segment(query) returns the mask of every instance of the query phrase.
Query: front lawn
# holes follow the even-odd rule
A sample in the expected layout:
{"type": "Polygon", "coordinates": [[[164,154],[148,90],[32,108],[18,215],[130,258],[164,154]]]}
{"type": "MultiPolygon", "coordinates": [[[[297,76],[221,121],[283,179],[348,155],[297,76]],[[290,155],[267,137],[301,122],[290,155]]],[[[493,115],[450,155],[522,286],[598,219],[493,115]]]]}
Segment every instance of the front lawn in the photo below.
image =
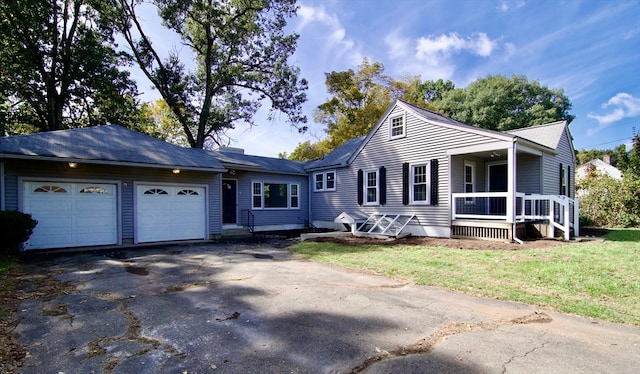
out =
{"type": "Polygon", "coordinates": [[[323,242],[306,241],[291,247],[294,252],[316,261],[348,268],[366,271],[408,281],[420,285],[438,286],[471,294],[499,299],[516,301],[551,308],[558,311],[640,326],[640,230],[623,229],[610,232],[604,242],[575,243],[548,248],[514,250],[481,250],[413,245],[367,245],[357,246],[323,242]]]}

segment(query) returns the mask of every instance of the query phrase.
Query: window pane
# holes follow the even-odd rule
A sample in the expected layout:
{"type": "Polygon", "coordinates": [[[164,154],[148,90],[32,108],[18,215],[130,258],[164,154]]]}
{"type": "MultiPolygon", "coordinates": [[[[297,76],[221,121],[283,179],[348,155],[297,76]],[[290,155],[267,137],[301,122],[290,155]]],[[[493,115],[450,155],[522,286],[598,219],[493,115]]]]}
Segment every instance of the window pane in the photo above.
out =
{"type": "Polygon", "coordinates": [[[291,196],[297,196],[298,194],[298,185],[294,184],[292,184],[291,187],[291,196]]]}
{"type": "Polygon", "coordinates": [[[426,183],[426,166],[422,165],[424,166],[418,166],[414,167],[414,183],[426,183]]]}
{"type": "Polygon", "coordinates": [[[287,184],[264,183],[263,193],[264,197],[264,204],[265,208],[287,208],[287,184]]]}
{"type": "Polygon", "coordinates": [[[254,196],[253,199],[253,207],[256,208],[261,208],[261,196],[254,196]]]}
{"type": "Polygon", "coordinates": [[[298,197],[296,196],[292,196],[291,199],[291,208],[297,208],[298,206],[298,197]]]}
{"type": "Polygon", "coordinates": [[[315,179],[315,189],[318,190],[322,190],[323,188],[323,174],[316,174],[315,179]]]}
{"type": "Polygon", "coordinates": [[[261,184],[259,183],[253,183],[253,194],[256,195],[261,195],[261,184]]]}
{"type": "Polygon", "coordinates": [[[465,165],[465,183],[472,183],[473,179],[473,169],[471,166],[467,165],[466,167],[465,165]]]}
{"type": "Polygon", "coordinates": [[[331,172],[328,172],[326,175],[326,188],[329,189],[334,189],[335,187],[335,173],[331,172]]]}
{"type": "Polygon", "coordinates": [[[371,186],[375,187],[377,185],[377,181],[376,172],[367,172],[367,186],[371,186]]]}
{"type": "Polygon", "coordinates": [[[420,184],[418,185],[414,185],[414,201],[426,201],[427,199],[427,188],[426,184],[420,184]]]}
{"type": "Polygon", "coordinates": [[[367,188],[367,202],[376,202],[377,200],[376,188],[367,188]]]}
{"type": "Polygon", "coordinates": [[[391,135],[392,137],[404,135],[403,134],[404,129],[403,124],[403,117],[396,117],[391,120],[391,135]]]}

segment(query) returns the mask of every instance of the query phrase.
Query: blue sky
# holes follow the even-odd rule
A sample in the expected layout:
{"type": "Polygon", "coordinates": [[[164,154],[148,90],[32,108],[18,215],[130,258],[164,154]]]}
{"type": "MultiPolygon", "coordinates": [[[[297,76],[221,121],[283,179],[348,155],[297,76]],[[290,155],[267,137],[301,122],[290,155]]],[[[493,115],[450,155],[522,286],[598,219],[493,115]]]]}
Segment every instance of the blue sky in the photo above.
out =
{"type": "Polygon", "coordinates": [[[356,69],[365,57],[384,64],[386,74],[398,79],[408,75],[420,75],[423,80],[449,79],[461,88],[486,75],[523,75],[553,89],[562,87],[574,105],[571,113],[577,116],[570,126],[576,149],[611,148],[631,141],[633,126],[640,133],[640,0],[396,0],[392,1],[358,0],[300,0],[298,16],[289,21],[289,29],[300,34],[297,50],[291,61],[301,69],[301,75],[309,81],[308,102],[303,106],[309,120],[309,133],[301,134],[287,125],[284,119],[267,122],[258,118],[258,125],[249,130],[241,125],[229,134],[235,140],[231,145],[245,149],[248,154],[275,156],[280,152],[292,153],[298,143],[308,140],[314,141],[324,136],[323,127],[312,120],[313,109],[328,98],[324,83],[326,72],[356,69]]]}

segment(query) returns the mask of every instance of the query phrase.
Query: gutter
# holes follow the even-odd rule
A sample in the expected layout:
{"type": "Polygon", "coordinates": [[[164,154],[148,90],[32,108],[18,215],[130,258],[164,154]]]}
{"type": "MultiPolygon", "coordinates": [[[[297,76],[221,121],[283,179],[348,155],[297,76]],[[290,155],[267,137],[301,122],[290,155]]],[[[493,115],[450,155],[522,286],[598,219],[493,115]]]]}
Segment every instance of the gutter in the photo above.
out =
{"type": "Polygon", "coordinates": [[[97,160],[77,158],[64,158],[44,156],[14,155],[14,154],[0,153],[0,158],[10,159],[43,161],[62,162],[64,163],[69,162],[75,162],[81,164],[111,165],[116,166],[125,166],[160,169],[166,169],[170,170],[176,168],[183,170],[213,172],[226,172],[228,169],[215,167],[206,167],[177,165],[159,164],[154,164],[135,162],[101,160],[97,160]]]}

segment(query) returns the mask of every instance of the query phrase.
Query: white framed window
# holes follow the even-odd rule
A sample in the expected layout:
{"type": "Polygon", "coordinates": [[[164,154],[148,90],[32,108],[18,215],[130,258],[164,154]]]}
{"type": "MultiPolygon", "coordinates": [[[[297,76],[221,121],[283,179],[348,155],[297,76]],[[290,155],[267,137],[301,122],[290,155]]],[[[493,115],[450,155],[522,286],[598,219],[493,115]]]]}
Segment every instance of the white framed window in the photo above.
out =
{"type": "Polygon", "coordinates": [[[299,208],[299,185],[297,184],[291,184],[290,187],[290,208],[294,209],[299,208]]]}
{"type": "Polygon", "coordinates": [[[319,172],[314,174],[314,191],[318,192],[321,191],[336,191],[336,174],[335,170],[331,170],[333,171],[329,171],[319,172]]]}
{"type": "Polygon", "coordinates": [[[255,209],[262,209],[262,183],[258,182],[253,182],[252,185],[252,208],[255,209]]]}
{"type": "Polygon", "coordinates": [[[293,184],[274,182],[252,182],[252,208],[257,210],[260,209],[299,209],[299,184],[293,184]]]}
{"type": "MultiPolygon", "coordinates": [[[[464,161],[464,193],[471,193],[475,192],[475,163],[470,161],[464,161]]],[[[471,204],[475,203],[475,199],[471,197],[465,197],[465,204],[471,204]]]]}
{"type": "Polygon", "coordinates": [[[378,170],[369,170],[364,172],[364,194],[365,198],[364,205],[377,205],[379,201],[379,189],[378,170]]]}
{"type": "Polygon", "coordinates": [[[389,117],[389,139],[394,139],[401,138],[406,136],[406,117],[404,114],[397,116],[389,117]]]}
{"type": "Polygon", "coordinates": [[[569,196],[570,195],[569,190],[569,182],[568,184],[569,176],[569,167],[566,165],[561,165],[561,175],[560,186],[561,186],[560,190],[560,194],[565,196],[569,196]]]}
{"type": "Polygon", "coordinates": [[[430,164],[428,163],[412,164],[410,167],[410,203],[415,204],[429,204],[429,200],[430,194],[429,195],[430,175],[430,164]]]}

